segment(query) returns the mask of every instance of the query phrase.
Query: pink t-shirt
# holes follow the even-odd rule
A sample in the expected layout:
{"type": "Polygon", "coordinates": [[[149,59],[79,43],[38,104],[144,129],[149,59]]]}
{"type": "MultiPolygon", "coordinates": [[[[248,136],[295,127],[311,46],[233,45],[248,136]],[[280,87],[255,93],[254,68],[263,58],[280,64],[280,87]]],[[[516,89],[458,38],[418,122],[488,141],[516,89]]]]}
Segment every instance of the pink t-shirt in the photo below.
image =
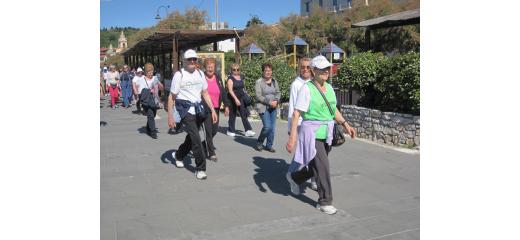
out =
{"type": "Polygon", "coordinates": [[[207,84],[208,82],[208,86],[207,90],[209,94],[213,104],[214,108],[218,108],[220,107],[219,102],[220,93],[220,89],[218,85],[217,80],[215,75],[213,75],[213,77],[209,79],[206,76],[207,84]]]}

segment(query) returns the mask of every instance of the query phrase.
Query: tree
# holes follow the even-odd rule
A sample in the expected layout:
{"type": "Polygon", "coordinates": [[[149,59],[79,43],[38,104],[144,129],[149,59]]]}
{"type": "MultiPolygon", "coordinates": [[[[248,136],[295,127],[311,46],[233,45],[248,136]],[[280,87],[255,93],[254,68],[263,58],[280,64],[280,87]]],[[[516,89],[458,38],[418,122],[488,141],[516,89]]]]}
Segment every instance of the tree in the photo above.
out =
{"type": "Polygon", "coordinates": [[[264,24],[262,20],[256,15],[253,15],[251,19],[247,22],[246,27],[247,28],[248,28],[253,25],[260,25],[264,24]]]}

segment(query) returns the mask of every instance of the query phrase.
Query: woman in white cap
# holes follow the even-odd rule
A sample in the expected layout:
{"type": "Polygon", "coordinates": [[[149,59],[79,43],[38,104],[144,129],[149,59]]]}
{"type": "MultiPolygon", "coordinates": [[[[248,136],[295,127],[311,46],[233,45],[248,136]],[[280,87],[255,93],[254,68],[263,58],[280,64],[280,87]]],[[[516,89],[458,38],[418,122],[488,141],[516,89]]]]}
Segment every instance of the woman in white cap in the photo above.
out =
{"type": "Polygon", "coordinates": [[[314,176],[318,186],[318,203],[316,207],[321,211],[327,214],[334,214],[338,211],[332,204],[332,192],[328,154],[331,150],[332,132],[334,124],[334,119],[354,139],[356,132],[345,120],[336,107],[336,97],[333,88],[326,81],[329,77],[330,71],[332,64],[323,56],[314,57],[311,64],[315,73],[315,78],[302,86],[298,94],[292,120],[289,140],[287,141],[286,148],[290,154],[295,150],[294,161],[306,166],[295,172],[288,172],[286,176],[293,194],[300,195],[300,190],[299,185],[303,183],[314,176]],[[297,131],[298,121],[301,114],[303,120],[300,127],[300,131],[297,131]],[[335,113],[331,114],[326,102],[327,100],[335,113]],[[322,95],[325,95],[326,101],[322,95]]]}
{"type": "Polygon", "coordinates": [[[134,97],[137,101],[136,102],[137,112],[134,112],[140,114],[142,113],[141,108],[141,102],[139,97],[140,91],[137,90],[142,90],[137,87],[137,83],[139,82],[144,78],[143,73],[143,69],[140,67],[137,68],[136,74],[132,80],[133,89],[134,97]]]}
{"type": "Polygon", "coordinates": [[[207,178],[206,171],[206,157],[202,147],[201,137],[199,134],[199,130],[205,119],[211,117],[213,123],[217,123],[217,115],[208,91],[208,85],[204,77],[204,73],[196,68],[198,56],[194,50],[189,49],[184,54],[184,68],[174,74],[168,101],[168,124],[170,128],[175,128],[176,124],[173,112],[173,105],[174,105],[181,119],[180,124],[184,125],[187,133],[185,140],[173,155],[175,159],[175,165],[179,168],[184,167],[183,159],[191,150],[195,158],[196,168],[195,177],[201,180],[207,178]],[[209,108],[205,108],[201,103],[202,97],[209,108]]]}

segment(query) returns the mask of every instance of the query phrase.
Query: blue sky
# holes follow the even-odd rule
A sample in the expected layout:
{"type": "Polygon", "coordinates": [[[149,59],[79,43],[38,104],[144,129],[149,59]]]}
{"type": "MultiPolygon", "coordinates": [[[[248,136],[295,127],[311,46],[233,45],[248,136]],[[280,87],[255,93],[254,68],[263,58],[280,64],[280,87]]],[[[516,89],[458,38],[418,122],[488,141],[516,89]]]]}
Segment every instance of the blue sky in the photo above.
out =
{"type": "MultiPolygon", "coordinates": [[[[206,10],[211,20],[214,21],[215,13],[215,0],[114,0],[100,0],[100,27],[135,27],[139,28],[153,26],[156,22],[155,17],[159,6],[165,5],[169,5],[169,12],[176,10],[183,12],[187,7],[196,7],[201,10],[206,10]]],[[[289,15],[290,13],[299,14],[299,0],[260,0],[256,1],[250,0],[219,0],[218,3],[220,21],[228,22],[230,28],[235,27],[242,30],[252,15],[256,15],[265,23],[270,24],[278,22],[280,18],[289,15]]],[[[164,18],[165,14],[164,8],[160,8],[159,14],[164,18]]]]}

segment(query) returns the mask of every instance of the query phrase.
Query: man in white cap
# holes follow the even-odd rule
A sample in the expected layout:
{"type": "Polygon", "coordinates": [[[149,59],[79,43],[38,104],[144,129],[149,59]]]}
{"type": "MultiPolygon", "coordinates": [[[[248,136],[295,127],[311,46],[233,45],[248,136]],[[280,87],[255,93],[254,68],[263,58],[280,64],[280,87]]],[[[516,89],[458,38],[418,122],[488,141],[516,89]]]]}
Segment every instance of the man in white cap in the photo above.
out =
{"type": "Polygon", "coordinates": [[[286,148],[289,153],[295,152],[294,160],[303,166],[306,166],[295,172],[288,172],[286,176],[293,194],[300,195],[300,190],[299,185],[303,183],[314,176],[318,187],[317,191],[319,196],[318,201],[317,208],[321,211],[327,214],[334,214],[338,211],[332,204],[332,192],[328,154],[331,150],[332,136],[335,120],[353,139],[355,136],[355,130],[345,120],[336,107],[336,97],[333,88],[326,82],[329,77],[332,65],[324,56],[318,56],[312,59],[311,65],[315,72],[313,80],[306,83],[302,86],[298,94],[292,120],[289,140],[287,141],[286,148]],[[297,130],[300,114],[303,119],[299,131],[297,130]]]}
{"type": "Polygon", "coordinates": [[[136,74],[133,78],[132,81],[133,91],[135,99],[137,99],[136,105],[137,109],[137,112],[134,112],[139,114],[142,113],[141,106],[141,102],[139,98],[142,88],[139,88],[138,90],[137,83],[139,82],[144,78],[143,73],[143,69],[140,67],[137,68],[136,74]]]}
{"type": "Polygon", "coordinates": [[[194,50],[189,49],[184,54],[184,68],[174,74],[172,81],[168,103],[168,124],[170,128],[175,128],[176,124],[173,113],[174,104],[181,119],[180,124],[183,124],[187,133],[184,143],[181,144],[178,149],[173,155],[175,159],[175,165],[179,168],[184,168],[183,159],[191,150],[195,158],[196,168],[195,175],[197,179],[206,179],[206,157],[202,147],[202,142],[199,134],[199,130],[206,117],[212,117],[213,123],[217,123],[217,115],[215,111],[210,97],[207,91],[208,86],[203,73],[196,68],[198,56],[194,50]],[[202,97],[210,109],[205,109],[201,103],[202,97]],[[211,111],[211,115],[207,114],[211,111]]]}

